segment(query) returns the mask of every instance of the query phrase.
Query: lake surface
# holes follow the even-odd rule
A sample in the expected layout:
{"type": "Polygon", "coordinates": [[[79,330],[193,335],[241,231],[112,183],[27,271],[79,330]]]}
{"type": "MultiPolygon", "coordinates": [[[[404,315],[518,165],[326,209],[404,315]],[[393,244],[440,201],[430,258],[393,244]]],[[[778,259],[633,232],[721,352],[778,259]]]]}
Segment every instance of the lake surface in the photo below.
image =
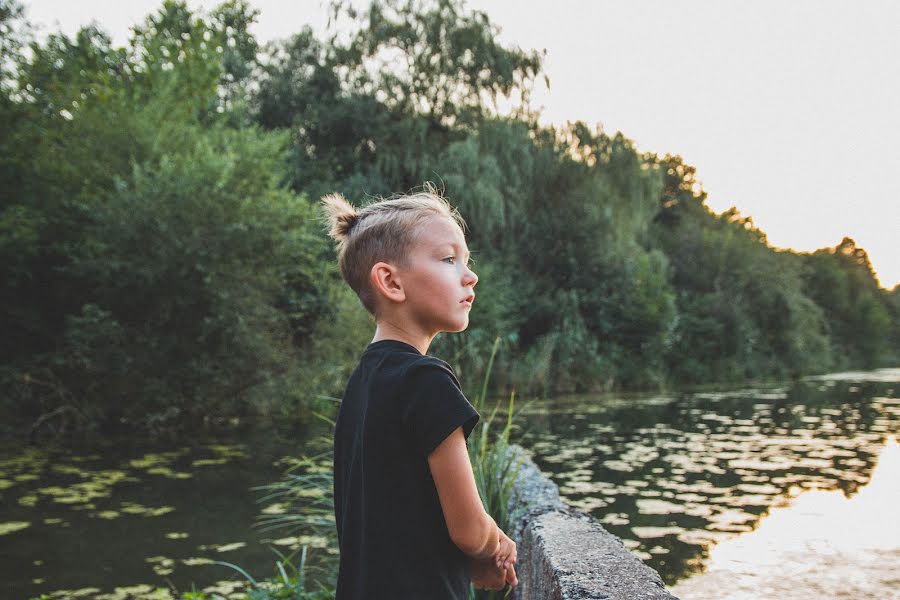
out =
{"type": "MultiPolygon", "coordinates": [[[[900,369],[829,375],[784,385],[672,393],[564,397],[531,405],[519,415],[513,439],[527,448],[540,468],[559,484],[564,501],[591,514],[657,571],[683,600],[721,598],[895,597],[900,550],[897,512],[900,465],[896,442],[900,412],[900,369]]],[[[0,598],[37,596],[117,599],[151,594],[162,599],[194,587],[229,591],[244,578],[213,561],[234,562],[262,579],[275,573],[276,550],[285,553],[310,543],[312,554],[327,555],[320,541],[253,527],[258,517],[279,508],[249,488],[278,480],[293,456],[319,454],[330,444],[330,426],[326,423],[308,428],[269,427],[177,440],[120,439],[76,447],[0,448],[0,598]]]]}
{"type": "Polygon", "coordinates": [[[270,427],[179,440],[122,438],[78,447],[3,448],[0,453],[0,598],[21,599],[47,594],[52,598],[92,598],[114,600],[138,597],[177,598],[179,592],[208,588],[226,594],[245,580],[238,572],[212,562],[223,561],[239,565],[256,578],[264,579],[276,574],[274,549],[286,554],[306,543],[317,544],[316,540],[300,540],[283,531],[261,531],[256,518],[278,507],[271,502],[259,502],[266,494],[250,489],[279,480],[294,456],[320,454],[324,440],[330,445],[330,425],[306,428],[270,427]]]}
{"type": "Polygon", "coordinates": [[[896,440],[900,418],[900,368],[863,373],[846,373],[810,378],[788,385],[676,394],[562,398],[522,411],[518,441],[530,451],[536,464],[557,483],[565,502],[592,515],[658,572],[683,600],[706,598],[808,598],[821,596],[855,598],[897,598],[900,581],[900,470],[896,440]],[[852,536],[820,531],[819,527],[852,530],[852,536]],[[765,581],[777,584],[766,594],[765,581]],[[881,461],[877,485],[873,473],[881,461]]]}

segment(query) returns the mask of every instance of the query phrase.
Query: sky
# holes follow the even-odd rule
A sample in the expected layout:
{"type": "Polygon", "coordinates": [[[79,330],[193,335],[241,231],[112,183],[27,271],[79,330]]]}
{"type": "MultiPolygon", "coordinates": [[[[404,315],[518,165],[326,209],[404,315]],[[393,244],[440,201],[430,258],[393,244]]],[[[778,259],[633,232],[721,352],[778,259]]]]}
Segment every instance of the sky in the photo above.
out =
{"type": "MultiPolygon", "coordinates": [[[[771,246],[806,251],[835,246],[847,235],[867,251],[883,288],[900,284],[900,59],[900,3],[893,0],[728,0],[594,0],[555,0],[551,3],[528,0],[468,0],[466,7],[486,12],[499,30],[498,38],[506,45],[546,51],[543,67],[551,86],[537,85],[531,104],[542,109],[541,122],[560,125],[578,119],[612,134],[620,130],[640,151],[679,155],[696,168],[710,207],[718,213],[734,206],[766,233],[771,246]]],[[[44,32],[60,30],[69,34],[94,19],[120,45],[128,40],[129,28],[162,5],[162,0],[25,0],[27,18],[44,32]]],[[[328,19],[322,0],[249,0],[261,13],[252,31],[261,42],[287,37],[307,24],[324,33],[328,19]]],[[[212,9],[218,2],[188,0],[193,9],[212,9]]]]}

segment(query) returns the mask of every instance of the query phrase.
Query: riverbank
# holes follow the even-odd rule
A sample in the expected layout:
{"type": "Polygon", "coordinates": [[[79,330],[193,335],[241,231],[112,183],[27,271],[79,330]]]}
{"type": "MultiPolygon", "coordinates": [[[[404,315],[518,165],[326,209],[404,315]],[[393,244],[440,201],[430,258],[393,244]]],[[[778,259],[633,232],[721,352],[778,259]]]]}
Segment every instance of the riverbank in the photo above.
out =
{"type": "Polygon", "coordinates": [[[569,508],[560,500],[559,489],[535,465],[521,446],[513,445],[507,449],[518,469],[509,502],[511,529],[509,533],[517,543],[519,585],[514,592],[514,600],[542,600],[548,598],[575,600],[586,598],[605,598],[611,600],[630,600],[637,597],[646,600],[678,600],[667,591],[658,573],[644,564],[637,556],[627,550],[619,538],[611,534],[587,514],[569,508]]]}

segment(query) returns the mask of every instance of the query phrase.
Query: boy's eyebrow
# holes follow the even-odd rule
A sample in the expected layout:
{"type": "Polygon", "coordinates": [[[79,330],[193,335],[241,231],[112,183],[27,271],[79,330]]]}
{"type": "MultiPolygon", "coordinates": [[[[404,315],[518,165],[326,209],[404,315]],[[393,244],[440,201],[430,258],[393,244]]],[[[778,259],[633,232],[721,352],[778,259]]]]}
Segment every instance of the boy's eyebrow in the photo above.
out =
{"type": "MultiPolygon", "coordinates": [[[[443,244],[442,243],[441,247],[445,246],[449,246],[457,250],[461,248],[460,244],[447,242],[443,244]]],[[[471,252],[468,250],[466,250],[466,256],[469,257],[471,256],[471,252]]]]}

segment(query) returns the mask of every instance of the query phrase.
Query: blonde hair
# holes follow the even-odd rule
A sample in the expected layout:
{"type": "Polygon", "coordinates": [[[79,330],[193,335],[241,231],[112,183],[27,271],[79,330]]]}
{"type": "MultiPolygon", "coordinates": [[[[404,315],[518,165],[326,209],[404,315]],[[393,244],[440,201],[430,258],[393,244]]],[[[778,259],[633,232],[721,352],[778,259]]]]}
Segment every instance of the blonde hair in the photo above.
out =
{"type": "Polygon", "coordinates": [[[324,195],[321,200],[330,236],[337,241],[338,261],[342,277],[355,292],[363,305],[370,314],[375,315],[375,294],[370,283],[369,274],[373,265],[381,261],[408,268],[408,256],[417,237],[418,230],[423,221],[435,216],[443,216],[451,219],[465,232],[466,225],[460,214],[440,193],[431,183],[425,183],[422,191],[385,199],[378,199],[358,209],[353,206],[339,193],[324,195]]]}

